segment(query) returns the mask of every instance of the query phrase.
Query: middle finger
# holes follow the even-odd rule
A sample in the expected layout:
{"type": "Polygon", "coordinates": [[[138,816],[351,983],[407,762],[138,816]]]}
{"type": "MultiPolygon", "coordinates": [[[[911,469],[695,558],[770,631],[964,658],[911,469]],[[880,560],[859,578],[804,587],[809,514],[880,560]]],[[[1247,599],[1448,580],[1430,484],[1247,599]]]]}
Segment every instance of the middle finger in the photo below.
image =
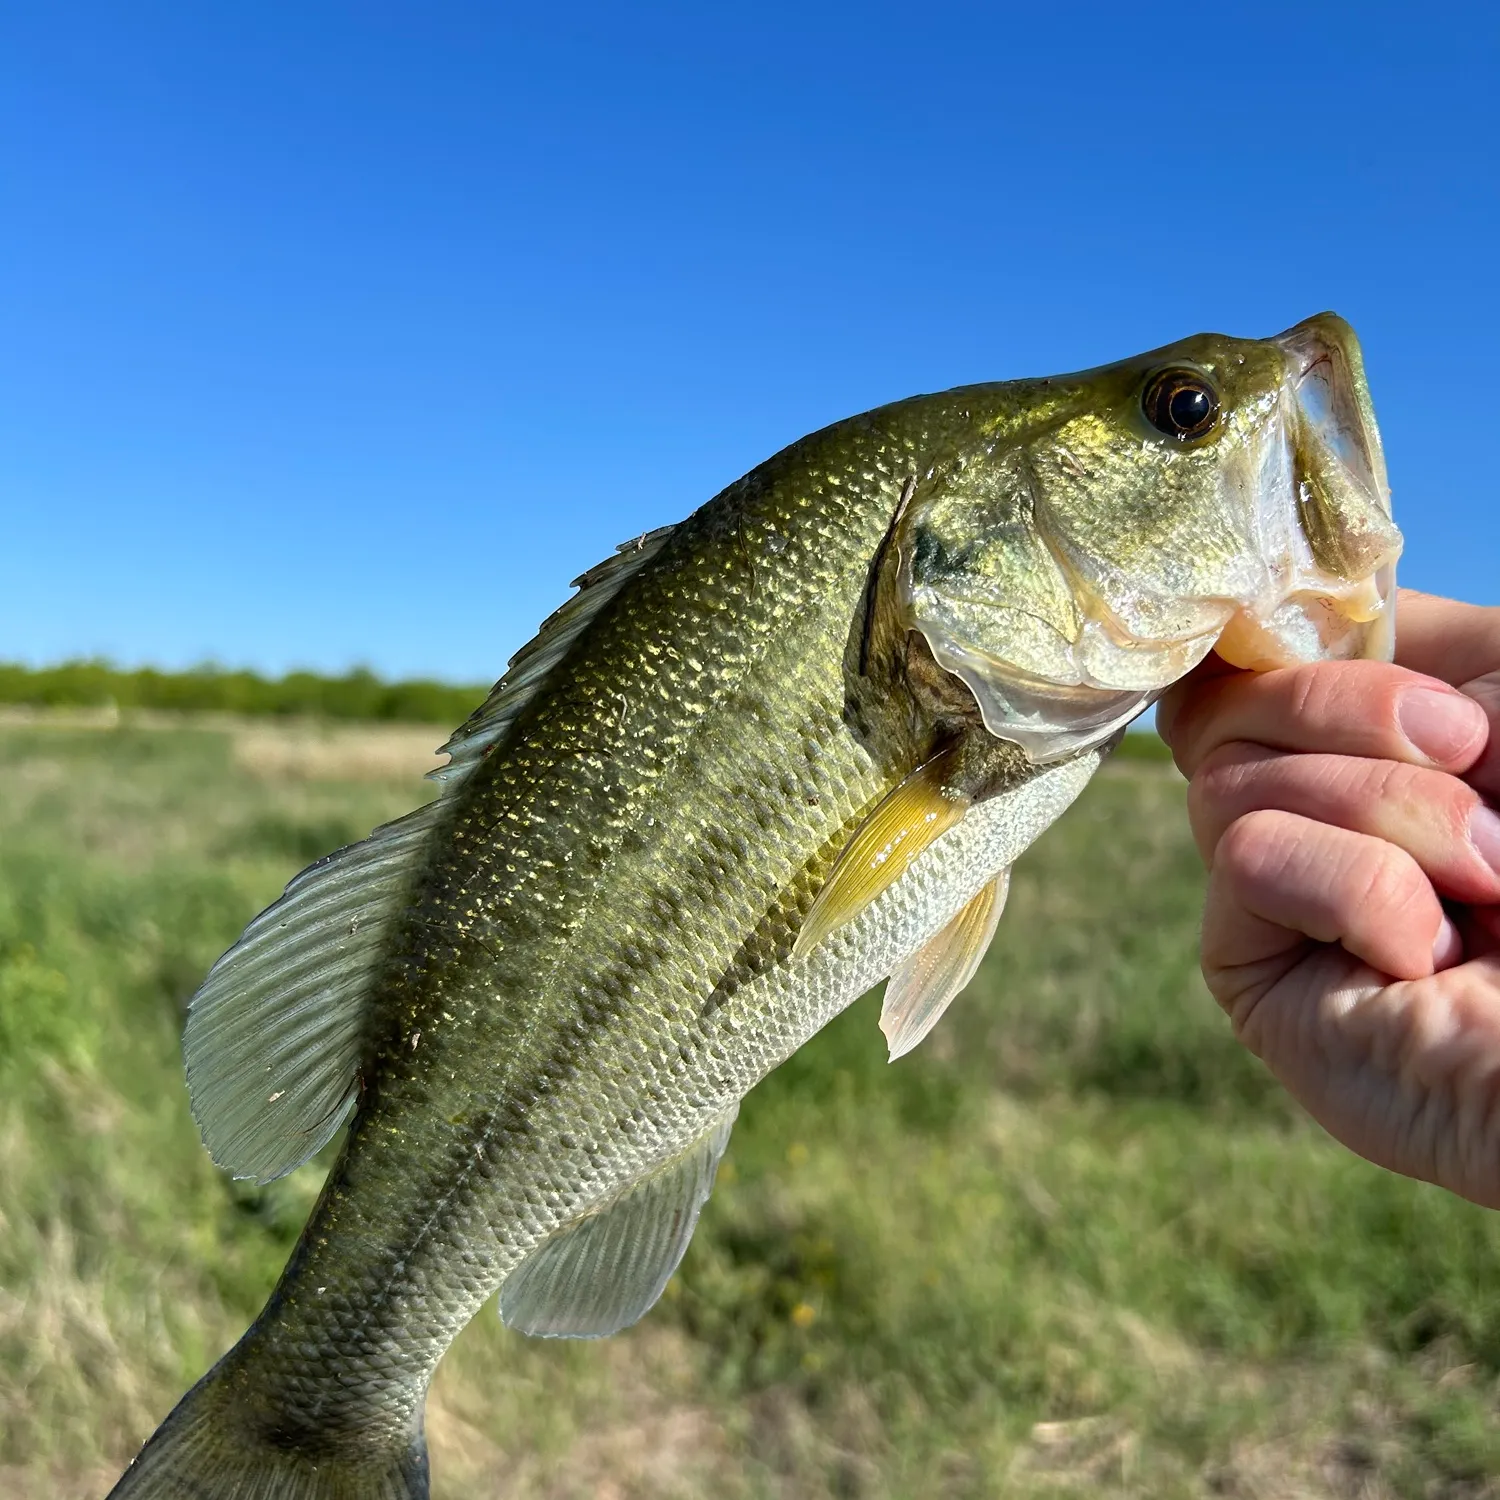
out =
{"type": "Polygon", "coordinates": [[[1206,864],[1227,827],[1249,812],[1278,810],[1384,840],[1409,853],[1444,897],[1470,904],[1500,902],[1500,818],[1463,780],[1437,771],[1391,761],[1323,754],[1288,754],[1250,743],[1231,743],[1218,748],[1203,762],[1189,787],[1189,813],[1194,835],[1206,864]]]}

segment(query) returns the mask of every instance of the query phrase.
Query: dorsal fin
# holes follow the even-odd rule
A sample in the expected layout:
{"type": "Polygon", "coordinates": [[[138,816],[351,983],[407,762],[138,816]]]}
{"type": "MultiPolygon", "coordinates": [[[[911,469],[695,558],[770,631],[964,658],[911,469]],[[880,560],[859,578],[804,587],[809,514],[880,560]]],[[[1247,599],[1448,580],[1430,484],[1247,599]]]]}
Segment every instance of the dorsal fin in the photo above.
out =
{"type": "Polygon", "coordinates": [[[252,921],[236,944],[218,960],[191,1002],[183,1037],[192,1110],[212,1159],[238,1176],[269,1182],[306,1161],[334,1135],[355,1100],[371,982],[451,799],[473,768],[501,739],[540,685],[611,599],[659,551],[672,527],[638,537],[575,581],[579,592],[548,618],[534,639],[519,651],[483,705],[445,744],[451,763],[431,775],[443,784],[439,799],[310,866],[292,880],[279,900],[252,921]]]}
{"type": "Polygon", "coordinates": [[[618,592],[660,549],[675,528],[666,525],[620,545],[615,555],[587,570],[572,583],[580,591],[558,608],[540,627],[536,636],[510,659],[507,670],[480,707],[439,750],[451,756],[449,764],[428,773],[429,778],[447,784],[464,777],[503,735],[559,661],[618,592]]]}

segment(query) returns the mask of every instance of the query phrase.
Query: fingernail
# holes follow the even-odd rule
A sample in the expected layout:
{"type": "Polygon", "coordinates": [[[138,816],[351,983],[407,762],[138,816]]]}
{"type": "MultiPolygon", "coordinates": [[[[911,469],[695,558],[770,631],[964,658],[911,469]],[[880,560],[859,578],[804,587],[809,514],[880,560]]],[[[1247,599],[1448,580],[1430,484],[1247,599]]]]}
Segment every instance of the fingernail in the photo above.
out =
{"type": "Polygon", "coordinates": [[[1433,962],[1435,971],[1440,971],[1455,966],[1463,959],[1463,945],[1461,935],[1452,920],[1445,915],[1442,920],[1433,948],[1433,962]]]}
{"type": "Polygon", "coordinates": [[[1469,827],[1469,837],[1473,846],[1483,860],[1496,874],[1500,874],[1500,814],[1481,802],[1471,812],[1469,827]]]}
{"type": "Polygon", "coordinates": [[[1426,688],[1413,688],[1403,693],[1398,701],[1397,716],[1403,734],[1421,755],[1438,764],[1448,764],[1461,758],[1487,731],[1487,720],[1479,704],[1461,694],[1426,688]]]}

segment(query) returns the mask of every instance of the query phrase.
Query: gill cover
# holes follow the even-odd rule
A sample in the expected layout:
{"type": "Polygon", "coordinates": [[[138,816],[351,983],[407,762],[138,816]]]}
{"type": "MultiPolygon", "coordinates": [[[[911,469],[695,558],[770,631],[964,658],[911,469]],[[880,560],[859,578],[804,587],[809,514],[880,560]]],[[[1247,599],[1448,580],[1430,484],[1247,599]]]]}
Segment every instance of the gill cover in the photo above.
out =
{"type": "Polygon", "coordinates": [[[1256,669],[1313,660],[1391,655],[1394,569],[1402,538],[1391,520],[1383,457],[1357,341],[1346,323],[1326,313],[1267,341],[1203,335],[1119,364],[1054,380],[1017,383],[1017,420],[1000,423],[979,461],[961,454],[920,480],[900,526],[898,596],[907,627],[921,632],[938,664],[967,685],[990,733],[1021,745],[1035,763],[1050,761],[1103,742],[1217,647],[1233,664],[1256,669]]]}

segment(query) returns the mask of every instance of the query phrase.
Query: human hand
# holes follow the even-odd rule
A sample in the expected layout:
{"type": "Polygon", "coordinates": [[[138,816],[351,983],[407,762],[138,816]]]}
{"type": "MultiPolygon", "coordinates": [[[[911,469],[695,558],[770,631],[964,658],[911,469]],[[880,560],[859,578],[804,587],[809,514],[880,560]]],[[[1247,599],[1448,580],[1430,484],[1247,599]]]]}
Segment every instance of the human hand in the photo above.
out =
{"type": "Polygon", "coordinates": [[[1439,1184],[1488,1207],[1500,1207],[1500,814],[1500,612],[1402,590],[1398,614],[1398,663],[1326,663],[1259,674],[1240,673],[1214,658],[1162,698],[1156,723],[1189,783],[1189,809],[1194,835],[1210,871],[1201,953],[1204,977],[1243,1041],[1332,1135],[1375,1164],[1439,1184]]]}

